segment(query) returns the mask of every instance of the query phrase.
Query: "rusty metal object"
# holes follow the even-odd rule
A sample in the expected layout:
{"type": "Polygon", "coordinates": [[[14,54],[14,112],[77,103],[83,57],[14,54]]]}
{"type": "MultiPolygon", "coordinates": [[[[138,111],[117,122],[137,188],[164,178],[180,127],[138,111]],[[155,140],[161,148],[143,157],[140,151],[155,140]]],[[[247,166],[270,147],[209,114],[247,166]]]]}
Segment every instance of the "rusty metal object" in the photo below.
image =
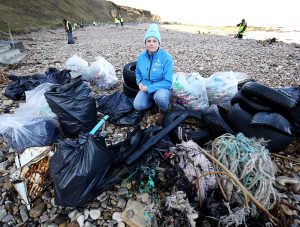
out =
{"type": "Polygon", "coordinates": [[[21,155],[16,156],[16,165],[18,169],[10,176],[13,183],[16,189],[25,202],[28,210],[30,209],[30,203],[35,199],[48,187],[51,182],[50,179],[50,175],[49,162],[51,157],[54,153],[56,147],[52,146],[45,147],[34,147],[26,149],[21,155]]]}

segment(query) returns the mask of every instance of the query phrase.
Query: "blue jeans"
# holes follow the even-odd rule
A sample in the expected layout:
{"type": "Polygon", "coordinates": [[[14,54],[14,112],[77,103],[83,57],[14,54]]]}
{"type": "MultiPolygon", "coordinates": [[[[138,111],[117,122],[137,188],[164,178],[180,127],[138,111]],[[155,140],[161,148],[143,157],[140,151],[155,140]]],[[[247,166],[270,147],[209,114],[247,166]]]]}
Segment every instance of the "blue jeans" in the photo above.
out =
{"type": "Polygon", "coordinates": [[[67,32],[68,42],[69,43],[67,44],[74,43],[74,41],[73,37],[72,32],[67,32]]]}
{"type": "Polygon", "coordinates": [[[172,93],[170,90],[166,89],[160,89],[153,93],[149,94],[142,91],[139,91],[137,95],[134,100],[134,108],[137,110],[145,110],[151,107],[152,103],[153,100],[159,108],[163,112],[167,110],[169,105],[170,100],[172,93]]]}

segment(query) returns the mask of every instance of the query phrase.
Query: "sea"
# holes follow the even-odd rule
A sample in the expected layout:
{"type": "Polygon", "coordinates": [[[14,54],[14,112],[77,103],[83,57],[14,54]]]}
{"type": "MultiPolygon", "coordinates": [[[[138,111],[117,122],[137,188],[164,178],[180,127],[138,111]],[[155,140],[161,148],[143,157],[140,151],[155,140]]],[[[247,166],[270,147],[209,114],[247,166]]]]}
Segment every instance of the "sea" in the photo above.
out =
{"type": "MultiPolygon", "coordinates": [[[[243,38],[245,39],[264,40],[274,38],[278,41],[281,41],[287,43],[293,43],[300,44],[300,26],[281,26],[275,27],[277,26],[271,27],[253,27],[249,26],[247,29],[243,38]]],[[[234,37],[237,32],[238,28],[229,26],[207,26],[176,24],[170,24],[164,25],[164,24],[160,26],[166,29],[171,29],[179,31],[189,32],[199,34],[214,34],[234,37]]]]}

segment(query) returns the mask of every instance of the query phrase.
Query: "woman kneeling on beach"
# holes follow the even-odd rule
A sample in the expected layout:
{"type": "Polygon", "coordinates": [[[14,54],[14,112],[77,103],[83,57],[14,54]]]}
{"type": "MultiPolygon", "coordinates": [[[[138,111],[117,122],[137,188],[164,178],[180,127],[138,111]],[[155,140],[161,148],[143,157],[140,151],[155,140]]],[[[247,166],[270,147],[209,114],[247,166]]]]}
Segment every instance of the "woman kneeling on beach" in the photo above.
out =
{"type": "Polygon", "coordinates": [[[153,100],[159,108],[160,115],[157,120],[156,124],[161,124],[164,114],[167,111],[172,93],[171,90],[172,86],[173,78],[174,65],[172,57],[165,51],[159,47],[161,41],[159,32],[157,24],[151,24],[148,29],[144,37],[146,47],[146,51],[142,52],[139,56],[136,66],[136,82],[140,90],[135,98],[134,102],[134,106],[136,110],[145,110],[151,107],[153,100]]]}

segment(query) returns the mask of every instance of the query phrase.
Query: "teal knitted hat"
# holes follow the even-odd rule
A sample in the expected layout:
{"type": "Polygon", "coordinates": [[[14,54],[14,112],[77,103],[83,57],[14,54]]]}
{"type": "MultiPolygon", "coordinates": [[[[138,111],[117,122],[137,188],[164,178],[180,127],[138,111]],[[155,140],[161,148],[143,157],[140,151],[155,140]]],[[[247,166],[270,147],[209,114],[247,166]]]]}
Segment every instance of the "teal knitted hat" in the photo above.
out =
{"type": "Polygon", "coordinates": [[[160,44],[161,38],[160,40],[160,35],[157,24],[151,24],[148,29],[144,37],[144,38],[145,43],[146,41],[149,37],[153,37],[157,39],[160,44]]]}

